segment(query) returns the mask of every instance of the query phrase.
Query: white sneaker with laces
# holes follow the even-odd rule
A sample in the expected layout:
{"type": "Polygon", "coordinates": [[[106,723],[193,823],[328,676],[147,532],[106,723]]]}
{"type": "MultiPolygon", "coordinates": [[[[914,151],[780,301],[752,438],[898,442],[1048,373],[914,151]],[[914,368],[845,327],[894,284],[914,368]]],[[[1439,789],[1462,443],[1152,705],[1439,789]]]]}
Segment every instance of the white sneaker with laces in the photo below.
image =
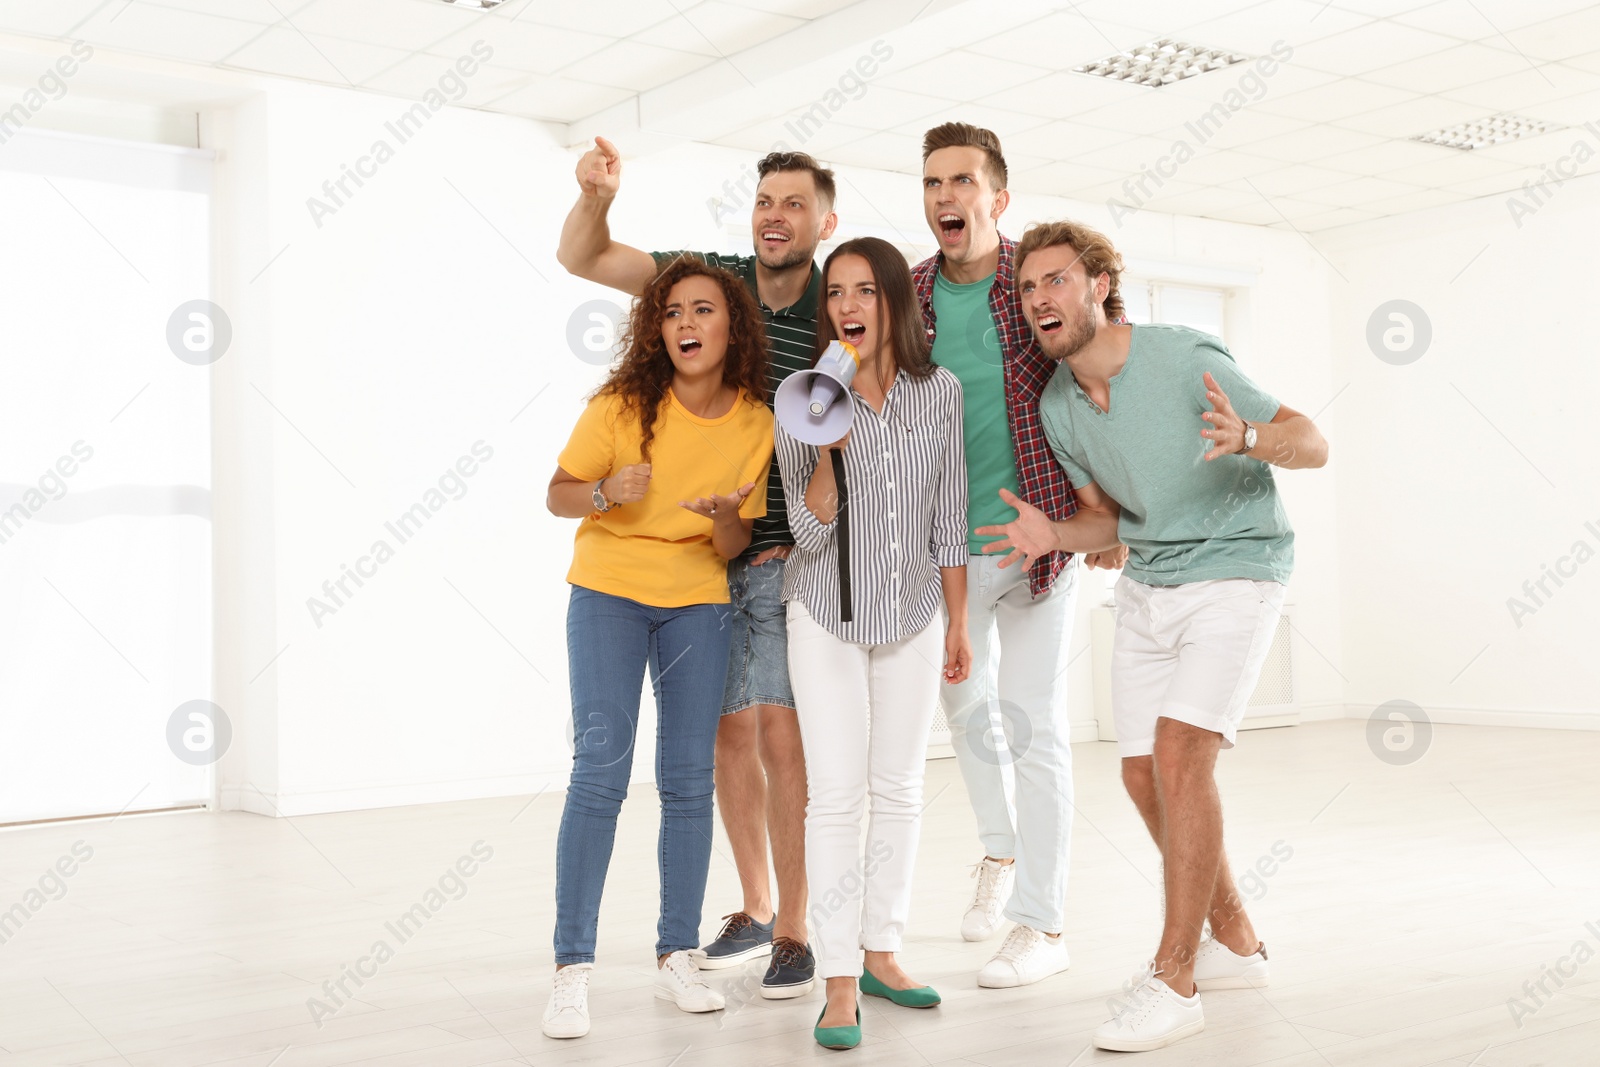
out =
{"type": "Polygon", "coordinates": [[[1256,953],[1241,957],[1213,938],[1209,938],[1200,945],[1195,958],[1195,981],[1198,990],[1210,990],[1256,988],[1267,988],[1270,980],[1266,949],[1259,941],[1256,953]]]}
{"type": "Polygon", "coordinates": [[[593,963],[579,963],[566,966],[556,971],[551,997],[543,1016],[542,1031],[548,1037],[560,1039],[578,1038],[586,1035],[590,1029],[587,996],[590,975],[593,967],[593,963]]]}
{"type": "Polygon", "coordinates": [[[1023,924],[1016,924],[1008,934],[1000,949],[978,972],[977,983],[982,988],[1007,988],[1031,984],[1067,969],[1070,961],[1063,937],[1051,938],[1043,932],[1023,924]]]}
{"type": "Polygon", "coordinates": [[[1096,1030],[1094,1040],[1096,1047],[1106,1050],[1136,1052],[1159,1049],[1201,1032],[1205,1026],[1199,991],[1190,997],[1180,997],[1156,975],[1153,960],[1142,976],[1142,980],[1127,998],[1115,1016],[1096,1030]]]}
{"type": "Polygon", "coordinates": [[[1013,864],[1003,864],[986,857],[972,867],[972,875],[976,880],[973,899],[961,922],[961,934],[964,940],[971,942],[986,940],[996,932],[1002,920],[1002,911],[1011,898],[1015,870],[1013,864]]]}
{"type": "Polygon", "coordinates": [[[693,1013],[711,1012],[725,1008],[725,997],[709,987],[701,976],[698,967],[686,949],[672,952],[658,968],[655,984],[655,994],[658,999],[673,1000],[682,1011],[693,1013]]]}

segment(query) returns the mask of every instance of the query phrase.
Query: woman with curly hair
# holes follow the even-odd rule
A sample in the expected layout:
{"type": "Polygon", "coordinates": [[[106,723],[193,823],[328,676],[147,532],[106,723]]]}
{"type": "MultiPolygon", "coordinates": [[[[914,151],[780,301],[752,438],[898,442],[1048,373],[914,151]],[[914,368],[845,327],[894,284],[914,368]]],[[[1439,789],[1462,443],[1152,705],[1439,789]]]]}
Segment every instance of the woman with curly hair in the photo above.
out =
{"type": "Polygon", "coordinates": [[[658,716],[655,777],[662,807],[658,854],[661,890],[655,994],[688,1012],[722,1009],[724,999],[702,981],[689,951],[697,946],[712,837],[713,761],[731,633],[723,618],[729,598],[725,565],[749,544],[753,519],[765,513],[765,486],[773,447],[773,418],[765,402],[767,353],[763,319],[746,285],[732,274],[689,258],[670,263],[634,301],[619,361],[579,418],[548,488],[547,506],[554,515],[582,520],[575,538],[567,632],[574,742],[572,773],[556,845],[555,985],[542,1027],[548,1037],[580,1037],[588,1032],[587,986],[595,955],[598,914],[619,812],[629,783],[644,671],[649,668],[658,716]]]}

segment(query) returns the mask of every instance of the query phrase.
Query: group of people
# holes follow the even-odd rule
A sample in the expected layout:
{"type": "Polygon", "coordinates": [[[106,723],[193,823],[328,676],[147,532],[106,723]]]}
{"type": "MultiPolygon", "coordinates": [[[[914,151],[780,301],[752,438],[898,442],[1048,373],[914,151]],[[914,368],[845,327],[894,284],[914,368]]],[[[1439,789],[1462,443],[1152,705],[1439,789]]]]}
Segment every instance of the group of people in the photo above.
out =
{"type": "Polygon", "coordinates": [[[656,996],[696,1013],[725,1007],[702,973],[765,958],[761,996],[783,1000],[825,986],[815,1040],[837,1050],[861,1043],[859,994],[926,1009],[941,997],[902,968],[931,722],[942,705],[982,846],[960,936],[983,942],[1012,925],[976,979],[985,988],[1030,985],[1069,967],[1064,925],[1074,795],[1064,689],[1077,566],[1119,569],[1111,693],[1125,786],[1164,857],[1165,919],[1157,950],[1094,1040],[1101,1049],[1158,1049],[1203,1029],[1200,990],[1266,986],[1269,965],[1226,864],[1214,761],[1233,739],[1274,634],[1292,564],[1292,535],[1270,469],[1321,466],[1328,448],[1313,423],[1248,380],[1218,339],[1180,326],[1128,324],[1118,290],[1122,261],[1105,236],[1076,222],[1036,223],[1015,243],[997,229],[1009,198],[1002,146],[992,131],[946,122],[924,135],[923,208],[938,251],[912,268],[893,245],[871,236],[840,242],[818,268],[815,253],[838,227],[834,174],[802,152],[774,152],[759,162],[750,256],[638,250],[612,239],[606,219],[623,170],[617,150],[601,137],[577,164],[580,197],[564,224],[557,258],[572,273],[634,296],[616,361],[575,425],[547,491],[550,512],[577,520],[567,626],[575,755],[557,842],[555,972],[543,1033],[569,1039],[589,1033],[588,986],[617,819],[628,785],[646,668],[658,711],[655,777],[661,808],[656,996]],[[848,433],[825,446],[806,444],[773,418],[774,391],[837,340],[856,355],[848,433]],[[700,945],[700,925],[716,798],[744,896],[713,939],[700,945]],[[998,728],[1010,749],[1010,795],[993,739],[998,728]]]}

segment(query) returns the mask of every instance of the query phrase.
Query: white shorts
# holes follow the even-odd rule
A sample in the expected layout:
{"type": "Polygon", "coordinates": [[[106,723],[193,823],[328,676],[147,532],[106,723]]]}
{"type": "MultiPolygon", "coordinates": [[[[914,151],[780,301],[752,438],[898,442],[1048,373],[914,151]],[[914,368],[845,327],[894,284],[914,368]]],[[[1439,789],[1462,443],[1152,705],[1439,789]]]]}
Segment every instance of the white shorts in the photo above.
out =
{"type": "Polygon", "coordinates": [[[1233,747],[1236,732],[1269,651],[1285,597],[1285,586],[1276,582],[1239,578],[1211,580],[1165,587],[1147,585],[1124,576],[1115,584],[1116,622],[1111,674],[1112,707],[1120,757],[1151,756],[1159,717],[1171,718],[1222,735],[1224,749],[1233,747]]]}

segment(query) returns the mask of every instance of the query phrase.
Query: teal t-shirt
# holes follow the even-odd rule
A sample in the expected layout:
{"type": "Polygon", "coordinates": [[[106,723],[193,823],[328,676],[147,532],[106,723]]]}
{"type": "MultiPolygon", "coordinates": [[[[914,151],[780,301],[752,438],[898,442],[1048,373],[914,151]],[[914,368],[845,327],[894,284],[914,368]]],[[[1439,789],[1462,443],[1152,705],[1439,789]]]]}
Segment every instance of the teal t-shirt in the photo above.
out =
{"type": "Polygon", "coordinates": [[[983,545],[999,538],[992,536],[980,537],[971,531],[982,525],[1001,525],[1013,520],[1016,512],[998,497],[1001,487],[1019,494],[1019,481],[1005,395],[1003,355],[989,302],[994,276],[969,284],[951,283],[940,273],[935,276],[932,300],[937,328],[932,350],[933,362],[951,371],[961,383],[963,402],[963,430],[967,464],[969,553],[981,555],[983,545]]]}
{"type": "Polygon", "coordinates": [[[1271,422],[1281,404],[1248,379],[1219,339],[1184,326],[1133,325],[1126,365],[1109,383],[1109,412],[1102,412],[1078,384],[1070,369],[1062,363],[1040,397],[1041,420],[1053,451],[1075,486],[1093,482],[1122,506],[1118,537],[1130,548],[1125,575],[1148,585],[1169,586],[1223,578],[1245,578],[1286,582],[1293,568],[1293,534],[1267,462],[1234,454],[1207,463],[1203,456],[1211,443],[1199,435],[1209,424],[1200,415],[1213,409],[1205,394],[1204,373],[1210,371],[1240,416],[1251,422],[1271,422]]]}

